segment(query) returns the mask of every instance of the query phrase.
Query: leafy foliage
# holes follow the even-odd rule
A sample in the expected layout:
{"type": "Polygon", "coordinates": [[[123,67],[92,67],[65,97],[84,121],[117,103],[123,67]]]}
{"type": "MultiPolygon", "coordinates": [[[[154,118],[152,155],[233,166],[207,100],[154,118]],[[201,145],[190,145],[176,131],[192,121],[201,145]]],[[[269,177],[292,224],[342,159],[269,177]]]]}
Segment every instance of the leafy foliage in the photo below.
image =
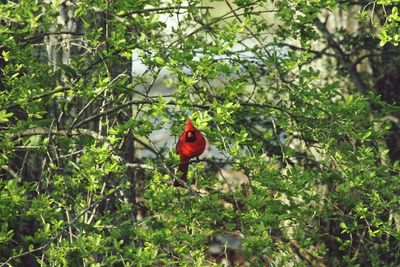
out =
{"type": "MultiPolygon", "coordinates": [[[[278,265],[397,266],[399,254],[399,198],[398,101],[389,94],[396,83],[399,60],[394,56],[384,65],[385,56],[396,54],[396,48],[388,44],[383,48],[372,38],[374,26],[358,15],[368,10],[368,6],[346,1],[202,1],[40,1],[21,0],[16,2],[5,1],[0,7],[0,79],[0,265],[143,266],[205,265],[212,264],[208,254],[211,238],[221,232],[243,237],[240,248],[235,248],[232,265],[247,262],[257,266],[278,265]],[[181,188],[174,187],[178,159],[172,142],[156,142],[161,133],[178,136],[188,115],[207,138],[214,152],[191,164],[188,183],[181,188]],[[359,24],[360,31],[330,25],[332,17],[345,21],[340,15],[343,10],[349,10],[348,24],[359,24]],[[239,183],[235,175],[246,178],[239,183]]],[[[398,42],[398,9],[394,7],[377,34],[382,44],[398,42]]],[[[398,1],[377,1],[376,5],[391,5],[398,1]]]]}

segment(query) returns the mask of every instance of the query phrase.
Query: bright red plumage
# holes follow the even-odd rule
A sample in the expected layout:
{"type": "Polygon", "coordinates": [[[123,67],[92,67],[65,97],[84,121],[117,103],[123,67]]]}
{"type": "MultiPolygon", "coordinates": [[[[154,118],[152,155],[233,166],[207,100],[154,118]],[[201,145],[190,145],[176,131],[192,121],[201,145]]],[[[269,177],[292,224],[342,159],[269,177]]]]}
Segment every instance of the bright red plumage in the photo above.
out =
{"type": "Polygon", "coordinates": [[[206,146],[206,141],[204,137],[197,128],[194,127],[188,118],[185,128],[182,133],[177,143],[176,150],[180,157],[179,171],[182,172],[182,180],[187,180],[187,174],[189,162],[191,158],[199,157],[204,151],[206,146]]]}

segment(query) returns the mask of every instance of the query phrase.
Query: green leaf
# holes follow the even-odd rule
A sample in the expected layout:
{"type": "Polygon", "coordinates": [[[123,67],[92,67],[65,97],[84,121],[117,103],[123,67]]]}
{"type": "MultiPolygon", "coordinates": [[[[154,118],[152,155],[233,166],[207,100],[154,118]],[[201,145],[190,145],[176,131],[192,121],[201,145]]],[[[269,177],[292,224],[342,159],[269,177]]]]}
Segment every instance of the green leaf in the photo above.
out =
{"type": "Polygon", "coordinates": [[[2,52],[2,56],[5,62],[8,62],[9,60],[9,52],[7,52],[3,50],[2,52]]]}
{"type": "Polygon", "coordinates": [[[5,123],[9,121],[9,118],[13,116],[13,113],[7,113],[7,111],[5,110],[0,110],[0,123],[5,123]]]}

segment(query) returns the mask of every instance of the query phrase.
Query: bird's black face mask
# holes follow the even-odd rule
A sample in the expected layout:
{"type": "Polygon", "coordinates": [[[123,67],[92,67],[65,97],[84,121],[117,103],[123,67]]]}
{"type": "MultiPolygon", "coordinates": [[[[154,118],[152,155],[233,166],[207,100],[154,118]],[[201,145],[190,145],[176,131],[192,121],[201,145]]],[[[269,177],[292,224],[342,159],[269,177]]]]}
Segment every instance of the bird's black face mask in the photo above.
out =
{"type": "Polygon", "coordinates": [[[185,141],[190,143],[195,142],[196,142],[197,138],[196,137],[195,131],[187,131],[185,134],[185,141]]]}

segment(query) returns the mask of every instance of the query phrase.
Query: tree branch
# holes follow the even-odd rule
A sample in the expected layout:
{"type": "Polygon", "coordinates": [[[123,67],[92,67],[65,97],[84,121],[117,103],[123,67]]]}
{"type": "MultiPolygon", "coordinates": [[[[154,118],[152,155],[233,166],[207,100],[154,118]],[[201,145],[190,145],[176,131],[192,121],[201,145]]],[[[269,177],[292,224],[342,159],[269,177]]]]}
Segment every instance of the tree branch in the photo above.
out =
{"type": "Polygon", "coordinates": [[[140,14],[153,12],[160,13],[166,13],[174,10],[187,9],[191,8],[202,9],[207,9],[205,10],[213,9],[213,7],[206,6],[202,7],[198,7],[182,6],[170,6],[172,7],[167,7],[149,8],[145,9],[135,10],[128,12],[117,16],[120,17],[125,17],[130,16],[136,14],[140,14]]]}
{"type": "Polygon", "coordinates": [[[23,137],[35,135],[42,135],[46,136],[50,134],[55,135],[67,137],[83,135],[91,136],[92,137],[99,140],[104,140],[104,137],[98,133],[94,131],[86,129],[64,130],[51,129],[38,127],[39,128],[33,128],[27,129],[17,133],[10,135],[11,139],[15,139],[19,137],[23,137]]]}
{"type": "Polygon", "coordinates": [[[333,35],[327,28],[325,24],[318,19],[316,19],[315,22],[317,27],[327,41],[329,46],[332,48],[336,55],[338,61],[349,73],[351,81],[355,84],[359,91],[364,95],[368,95],[368,88],[367,86],[356,69],[354,63],[350,60],[349,56],[345,53],[339,44],[335,39],[333,35]]]}
{"type": "Polygon", "coordinates": [[[291,44],[283,43],[279,43],[279,45],[285,46],[290,48],[294,50],[304,51],[305,52],[309,52],[315,54],[320,57],[324,55],[334,57],[336,56],[336,54],[330,53],[325,51],[330,47],[327,47],[321,50],[320,51],[311,49],[307,49],[297,46],[291,44]]]}
{"type": "MultiPolygon", "coordinates": [[[[79,127],[89,122],[105,115],[107,115],[118,111],[129,106],[134,105],[140,105],[149,104],[147,105],[157,104],[157,102],[153,100],[149,99],[147,100],[137,100],[129,101],[119,106],[113,108],[88,117],[80,122],[75,124],[75,127],[79,127]]],[[[291,113],[284,109],[273,105],[266,104],[250,103],[244,102],[240,102],[240,105],[245,106],[264,108],[268,108],[278,110],[287,114],[291,117],[294,118],[294,117],[291,113]]],[[[191,107],[194,107],[199,108],[205,110],[210,110],[211,106],[209,105],[195,104],[190,104],[191,107]]],[[[171,106],[175,106],[178,104],[174,101],[170,101],[165,104],[171,106]]]]}
{"type": "Polygon", "coordinates": [[[8,166],[6,165],[0,165],[0,169],[2,169],[6,171],[13,177],[15,181],[19,181],[18,182],[22,180],[22,178],[8,166]]]}
{"type": "MultiPolygon", "coordinates": [[[[63,87],[55,90],[52,90],[49,92],[33,96],[33,97],[28,100],[28,102],[31,102],[35,100],[47,97],[53,95],[57,93],[66,91],[71,89],[73,88],[67,87],[63,87]]],[[[0,110],[3,110],[13,108],[19,105],[18,103],[14,103],[6,106],[0,107],[0,110]]]]}

